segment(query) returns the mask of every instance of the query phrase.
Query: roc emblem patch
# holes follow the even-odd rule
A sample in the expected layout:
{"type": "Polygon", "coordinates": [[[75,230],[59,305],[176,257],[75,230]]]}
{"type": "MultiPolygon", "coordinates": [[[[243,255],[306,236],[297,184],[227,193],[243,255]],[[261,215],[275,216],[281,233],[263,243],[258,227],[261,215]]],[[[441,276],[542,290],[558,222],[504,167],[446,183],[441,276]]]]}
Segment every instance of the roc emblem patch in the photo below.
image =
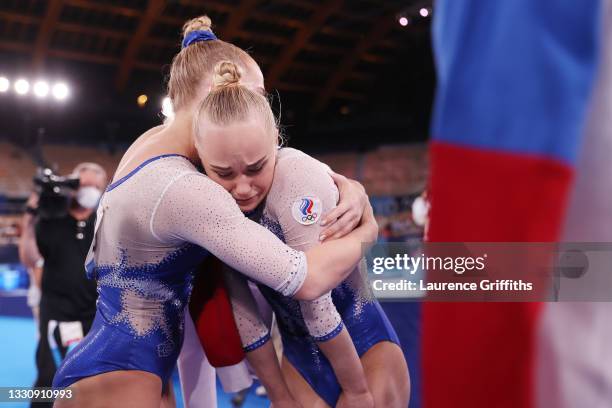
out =
{"type": "Polygon", "coordinates": [[[292,215],[295,220],[301,224],[305,225],[309,225],[313,224],[317,222],[321,215],[321,201],[316,197],[303,197],[293,202],[292,208],[292,215]]]}

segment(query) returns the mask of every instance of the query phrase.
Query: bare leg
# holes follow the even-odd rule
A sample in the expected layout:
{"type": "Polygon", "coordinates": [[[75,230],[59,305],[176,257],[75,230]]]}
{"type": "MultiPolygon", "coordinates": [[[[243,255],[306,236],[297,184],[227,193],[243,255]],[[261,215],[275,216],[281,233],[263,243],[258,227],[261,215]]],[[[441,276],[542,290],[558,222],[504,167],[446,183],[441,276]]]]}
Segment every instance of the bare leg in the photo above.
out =
{"type": "Polygon", "coordinates": [[[369,388],[374,398],[376,407],[395,408],[407,408],[410,395],[410,380],[406,360],[400,347],[393,343],[385,341],[375,345],[364,354],[361,359],[368,382],[369,388]]]}
{"type": "Polygon", "coordinates": [[[54,403],[54,408],[113,408],[117,407],[130,408],[160,408],[162,385],[159,377],[149,372],[133,370],[123,370],[105,373],[83,379],[76,382],[67,389],[72,390],[72,399],[59,399],[54,403]]]}
{"type": "Polygon", "coordinates": [[[329,408],[326,402],[317,394],[314,391],[311,387],[291,363],[283,356],[281,368],[289,389],[294,398],[302,407],[317,408],[329,408]]]}

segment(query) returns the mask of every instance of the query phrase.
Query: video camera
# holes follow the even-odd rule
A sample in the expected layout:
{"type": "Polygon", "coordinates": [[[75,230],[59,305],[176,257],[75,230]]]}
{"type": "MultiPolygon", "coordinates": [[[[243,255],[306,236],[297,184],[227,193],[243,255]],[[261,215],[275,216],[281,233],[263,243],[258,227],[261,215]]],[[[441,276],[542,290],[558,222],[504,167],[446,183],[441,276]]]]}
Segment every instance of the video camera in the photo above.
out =
{"type": "Polygon", "coordinates": [[[42,218],[48,219],[51,218],[59,218],[67,214],[72,194],[75,191],[79,188],[80,182],[79,177],[63,176],[56,175],[50,168],[39,168],[36,175],[33,178],[39,197],[38,215],[42,218]]]}

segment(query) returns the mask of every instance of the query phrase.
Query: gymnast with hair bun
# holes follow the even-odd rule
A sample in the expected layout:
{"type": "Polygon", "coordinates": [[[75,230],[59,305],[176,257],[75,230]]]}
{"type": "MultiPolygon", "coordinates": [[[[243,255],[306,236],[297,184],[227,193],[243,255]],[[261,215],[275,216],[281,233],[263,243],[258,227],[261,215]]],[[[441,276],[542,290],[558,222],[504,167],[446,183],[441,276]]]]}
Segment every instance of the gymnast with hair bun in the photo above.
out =
{"type": "Polygon", "coordinates": [[[378,229],[370,206],[366,206],[358,226],[346,236],[303,251],[292,249],[264,227],[246,218],[230,194],[218,184],[199,171],[202,151],[193,134],[193,118],[196,106],[211,90],[213,68],[222,61],[230,60],[242,70],[245,87],[263,93],[263,79],[260,69],[250,56],[235,46],[216,39],[210,28],[210,19],[204,17],[188,23],[182,49],[173,59],[168,86],[176,116],[164,125],[151,129],[136,140],[122,158],[112,182],[103,194],[98,209],[94,237],[86,265],[88,277],[96,279],[99,294],[94,322],[88,334],[66,357],[55,376],[53,387],[72,389],[72,398],[55,400],[55,407],[159,407],[183,341],[184,309],[190,295],[194,270],[210,253],[234,269],[284,295],[303,300],[316,299],[342,282],[361,257],[362,243],[375,241],[378,229]]]}
{"type": "MultiPolygon", "coordinates": [[[[407,365],[396,334],[379,304],[372,296],[365,275],[365,268],[362,262],[357,268],[352,266],[350,276],[331,291],[314,300],[300,300],[275,291],[253,278],[275,314],[283,343],[282,370],[277,369],[278,363],[270,341],[269,330],[262,321],[244,275],[232,270],[225,271],[236,323],[248,358],[268,392],[274,407],[291,406],[290,400],[304,407],[406,407],[409,399],[409,379],[407,365]]],[[[216,64],[212,90],[203,100],[194,119],[195,138],[206,174],[230,193],[244,213],[257,220],[293,249],[303,251],[318,247],[321,228],[319,221],[322,214],[330,211],[337,205],[338,193],[326,165],[295,149],[279,148],[279,128],[267,98],[243,85],[241,69],[229,60],[216,64]]]]}

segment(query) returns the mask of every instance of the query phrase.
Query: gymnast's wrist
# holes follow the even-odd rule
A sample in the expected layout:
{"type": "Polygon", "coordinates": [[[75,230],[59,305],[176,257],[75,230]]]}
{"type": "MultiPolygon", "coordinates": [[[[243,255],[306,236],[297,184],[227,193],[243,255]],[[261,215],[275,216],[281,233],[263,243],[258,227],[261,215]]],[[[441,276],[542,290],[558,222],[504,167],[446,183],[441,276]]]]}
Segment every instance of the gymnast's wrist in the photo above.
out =
{"type": "Polygon", "coordinates": [[[370,219],[362,221],[361,225],[356,228],[353,233],[357,234],[360,243],[371,243],[377,240],[378,232],[378,226],[374,219],[370,219]]]}
{"type": "Polygon", "coordinates": [[[345,380],[343,384],[342,381],[340,385],[344,393],[349,394],[356,396],[369,394],[370,392],[367,381],[364,374],[363,376],[358,376],[361,378],[352,378],[351,381],[346,381],[345,380]]]}
{"type": "Polygon", "coordinates": [[[369,391],[365,392],[357,393],[347,391],[343,389],[343,391],[338,402],[337,406],[347,407],[351,407],[356,406],[366,408],[374,408],[374,400],[373,396],[369,391]]]}
{"type": "Polygon", "coordinates": [[[365,237],[364,242],[373,242],[377,240],[379,230],[377,222],[374,216],[372,206],[368,203],[367,203],[362,219],[361,224],[359,228],[364,230],[365,237]]]}

